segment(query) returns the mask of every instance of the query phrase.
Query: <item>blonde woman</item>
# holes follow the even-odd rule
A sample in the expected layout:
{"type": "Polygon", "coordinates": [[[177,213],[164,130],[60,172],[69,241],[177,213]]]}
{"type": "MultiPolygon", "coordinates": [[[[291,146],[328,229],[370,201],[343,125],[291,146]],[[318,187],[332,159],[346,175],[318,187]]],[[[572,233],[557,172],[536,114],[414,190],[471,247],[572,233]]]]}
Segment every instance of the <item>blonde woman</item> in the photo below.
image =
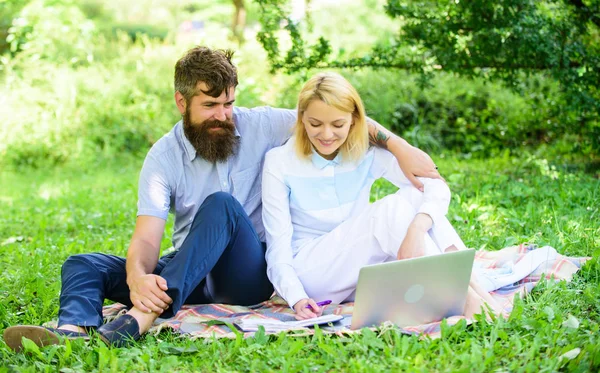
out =
{"type": "MultiPolygon", "coordinates": [[[[359,271],[362,266],[465,248],[463,242],[445,217],[450,201],[450,191],[445,182],[439,179],[419,178],[424,185],[423,193],[415,188],[403,174],[395,158],[388,152],[369,146],[366,118],[362,101],[353,86],[338,73],[321,73],[312,77],[304,86],[299,95],[294,136],[285,144],[268,152],[265,159],[262,184],[263,220],[267,237],[267,273],[277,292],[295,310],[298,320],[319,316],[321,312],[318,301],[331,300],[335,303],[353,300],[359,271]],[[397,193],[370,204],[369,199],[370,189],[374,181],[382,176],[400,188],[397,193]]],[[[486,293],[480,296],[471,288],[466,313],[479,312],[486,293]]]]}

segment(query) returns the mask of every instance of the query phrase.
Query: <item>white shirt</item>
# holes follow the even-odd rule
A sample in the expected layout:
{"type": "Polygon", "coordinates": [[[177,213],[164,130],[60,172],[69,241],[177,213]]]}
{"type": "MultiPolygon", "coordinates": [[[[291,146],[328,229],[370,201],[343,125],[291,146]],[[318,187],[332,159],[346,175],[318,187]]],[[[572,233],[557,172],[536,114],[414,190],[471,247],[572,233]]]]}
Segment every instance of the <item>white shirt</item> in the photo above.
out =
{"type": "MultiPolygon", "coordinates": [[[[315,152],[307,159],[298,159],[295,150],[295,140],[293,136],[285,145],[270,150],[265,157],[262,185],[263,220],[267,241],[267,273],[277,292],[281,296],[292,306],[303,298],[308,298],[293,266],[293,259],[307,243],[329,232],[346,220],[361,213],[369,204],[370,189],[374,181],[382,177],[400,188],[414,187],[402,172],[395,157],[388,151],[371,147],[361,160],[354,162],[344,161],[340,153],[331,161],[323,158],[315,152]]],[[[417,212],[429,214],[434,223],[447,213],[450,200],[450,190],[442,180],[436,179],[420,178],[424,185],[424,200],[417,212]]]]}

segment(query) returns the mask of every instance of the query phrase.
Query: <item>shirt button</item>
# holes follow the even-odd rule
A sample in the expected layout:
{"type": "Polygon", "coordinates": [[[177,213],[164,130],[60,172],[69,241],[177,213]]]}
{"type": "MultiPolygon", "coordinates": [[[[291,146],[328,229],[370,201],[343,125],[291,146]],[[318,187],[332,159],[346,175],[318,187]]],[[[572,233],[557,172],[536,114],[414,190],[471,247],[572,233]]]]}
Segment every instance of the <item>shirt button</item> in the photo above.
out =
{"type": "Polygon", "coordinates": [[[228,187],[228,183],[226,182],[224,182],[223,185],[224,187],[228,187]]]}

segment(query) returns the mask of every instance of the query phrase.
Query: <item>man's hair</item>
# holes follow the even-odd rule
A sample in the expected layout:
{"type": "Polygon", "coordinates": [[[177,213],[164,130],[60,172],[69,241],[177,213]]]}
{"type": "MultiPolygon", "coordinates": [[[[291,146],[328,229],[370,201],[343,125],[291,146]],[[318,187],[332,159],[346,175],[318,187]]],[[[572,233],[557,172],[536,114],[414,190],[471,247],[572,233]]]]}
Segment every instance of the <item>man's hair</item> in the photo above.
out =
{"type": "Polygon", "coordinates": [[[356,89],[341,75],[332,72],[318,73],[308,80],[303,87],[299,95],[297,108],[298,112],[295,128],[295,147],[298,156],[302,158],[309,157],[312,153],[312,145],[308,137],[302,118],[311,101],[318,100],[341,111],[352,114],[353,121],[347,139],[341,146],[339,150],[343,157],[352,161],[360,159],[368,149],[368,131],[363,103],[356,89]]]}
{"type": "Polygon", "coordinates": [[[230,50],[213,50],[207,47],[197,46],[186,53],[182,58],[178,60],[175,66],[174,83],[175,90],[181,93],[188,104],[192,97],[200,93],[197,87],[199,82],[204,82],[209,90],[201,92],[212,97],[218,97],[224,92],[228,95],[228,88],[238,86],[237,71],[231,60],[234,52],[230,50]]]}

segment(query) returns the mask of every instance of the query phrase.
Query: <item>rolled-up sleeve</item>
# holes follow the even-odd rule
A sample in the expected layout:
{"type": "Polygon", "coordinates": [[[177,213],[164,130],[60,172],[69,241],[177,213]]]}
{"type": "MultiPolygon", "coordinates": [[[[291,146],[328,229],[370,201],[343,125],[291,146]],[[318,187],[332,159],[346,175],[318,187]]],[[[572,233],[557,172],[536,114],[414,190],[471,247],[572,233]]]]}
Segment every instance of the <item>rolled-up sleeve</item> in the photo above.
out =
{"type": "Polygon", "coordinates": [[[451,193],[449,188],[443,180],[439,179],[417,177],[424,184],[424,192],[419,191],[406,177],[400,168],[395,157],[390,153],[384,150],[378,149],[374,149],[375,155],[372,169],[375,174],[379,174],[378,177],[383,177],[395,185],[400,188],[411,188],[411,194],[419,195],[421,202],[417,209],[417,213],[424,213],[430,216],[434,224],[447,214],[451,198],[451,193]]]}
{"type": "Polygon", "coordinates": [[[293,266],[292,238],[293,230],[289,205],[289,187],[285,184],[282,170],[282,166],[273,151],[266,154],[262,180],[263,223],[265,228],[267,243],[266,259],[267,263],[267,273],[269,278],[278,294],[292,307],[300,300],[308,297],[299,279],[293,266]]]}

